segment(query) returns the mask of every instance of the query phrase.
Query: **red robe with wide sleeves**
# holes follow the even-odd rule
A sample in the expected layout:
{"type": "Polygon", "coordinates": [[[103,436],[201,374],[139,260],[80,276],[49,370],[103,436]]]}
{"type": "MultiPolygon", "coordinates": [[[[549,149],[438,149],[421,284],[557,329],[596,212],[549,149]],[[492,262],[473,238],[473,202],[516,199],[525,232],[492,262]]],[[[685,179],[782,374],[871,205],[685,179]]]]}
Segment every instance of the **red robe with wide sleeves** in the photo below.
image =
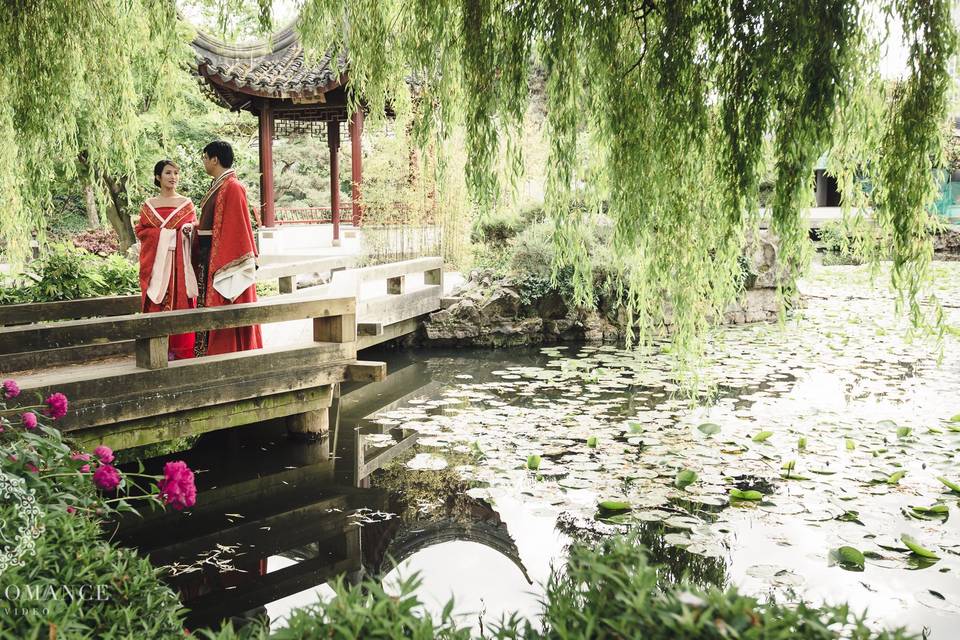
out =
{"type": "MultiPolygon", "coordinates": [[[[226,299],[214,286],[214,279],[222,270],[234,267],[256,257],[257,253],[248,212],[247,198],[244,186],[232,175],[225,181],[216,194],[213,227],[204,306],[209,307],[252,302],[257,301],[255,283],[231,300],[226,299]]],[[[210,355],[262,348],[262,339],[259,325],[209,331],[206,355],[210,355]]]]}
{"type": "MultiPolygon", "coordinates": [[[[143,312],[155,312],[195,308],[196,304],[196,282],[189,253],[189,241],[182,233],[183,226],[189,224],[196,225],[197,220],[193,203],[188,200],[178,207],[153,207],[146,202],[141,206],[140,219],[135,231],[140,243],[140,281],[143,312]],[[157,253],[161,240],[168,255],[158,261],[157,253]],[[169,272],[169,277],[163,278],[164,272],[169,272]],[[192,278],[191,287],[186,283],[192,278]],[[159,270],[155,277],[154,270],[159,270]]],[[[171,359],[194,358],[195,333],[187,333],[169,336],[169,354],[171,359]]]]}

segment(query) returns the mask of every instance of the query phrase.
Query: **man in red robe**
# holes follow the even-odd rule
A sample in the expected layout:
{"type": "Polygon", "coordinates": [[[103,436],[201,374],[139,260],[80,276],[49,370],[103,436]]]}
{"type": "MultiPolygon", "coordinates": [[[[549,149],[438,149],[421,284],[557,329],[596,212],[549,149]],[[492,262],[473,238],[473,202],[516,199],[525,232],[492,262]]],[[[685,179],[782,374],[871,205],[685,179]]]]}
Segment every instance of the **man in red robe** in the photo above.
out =
{"type": "MultiPolygon", "coordinates": [[[[204,170],[215,179],[200,204],[201,213],[197,231],[197,245],[194,252],[199,292],[198,307],[208,307],[257,301],[255,286],[256,249],[248,211],[246,192],[232,168],[234,152],[228,143],[214,140],[203,149],[204,170]]],[[[195,351],[197,356],[210,355],[262,348],[262,339],[259,324],[242,327],[214,330],[197,334],[195,351]]]]}

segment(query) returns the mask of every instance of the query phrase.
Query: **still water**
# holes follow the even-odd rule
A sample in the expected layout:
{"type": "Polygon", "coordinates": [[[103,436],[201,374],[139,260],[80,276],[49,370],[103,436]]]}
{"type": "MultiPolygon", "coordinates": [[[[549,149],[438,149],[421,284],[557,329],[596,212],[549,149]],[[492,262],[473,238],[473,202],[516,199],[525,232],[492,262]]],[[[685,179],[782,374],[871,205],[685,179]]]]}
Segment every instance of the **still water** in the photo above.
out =
{"type": "Polygon", "coordinates": [[[571,542],[636,529],[669,579],[685,574],[701,584],[733,584],[762,598],[774,595],[830,602],[848,601],[875,625],[927,628],[935,640],[950,640],[960,619],[960,497],[936,478],[960,482],[960,351],[957,344],[960,263],[937,263],[934,284],[946,316],[943,342],[908,338],[882,277],[875,287],[863,267],[818,267],[804,285],[808,304],[784,324],[720,328],[712,335],[693,398],[674,378],[669,358],[660,346],[638,351],[578,345],[500,351],[436,350],[365,353],[363,358],[387,360],[390,376],[382,383],[343,390],[338,428],[328,441],[308,445],[288,441],[282,424],[266,424],[208,435],[191,451],[174,455],[198,470],[199,505],[188,514],[160,514],[125,523],[116,536],[165,567],[191,613],[193,627],[233,616],[267,615],[276,629],[292,609],[332,596],[328,579],[376,576],[391,588],[417,571],[423,581],[418,593],[428,608],[439,610],[452,594],[458,611],[480,631],[512,611],[535,618],[542,584],[562,561],[571,542]],[[831,549],[851,546],[867,555],[863,571],[850,571],[831,560],[831,549]],[[919,558],[901,540],[905,533],[939,559],[919,558]],[[600,512],[599,501],[627,501],[630,511],[600,512]],[[759,493],[758,500],[731,499],[730,490],[759,493]],[[945,515],[922,511],[938,503],[948,506],[945,515]]]}

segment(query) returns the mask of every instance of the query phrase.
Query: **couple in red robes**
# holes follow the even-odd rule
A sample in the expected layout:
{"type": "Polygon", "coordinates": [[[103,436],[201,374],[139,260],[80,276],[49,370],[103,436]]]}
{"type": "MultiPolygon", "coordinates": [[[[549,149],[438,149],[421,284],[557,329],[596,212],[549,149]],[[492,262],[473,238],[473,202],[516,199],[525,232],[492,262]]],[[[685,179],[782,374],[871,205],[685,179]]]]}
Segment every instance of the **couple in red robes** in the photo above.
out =
{"type": "MultiPolygon", "coordinates": [[[[204,170],[215,179],[200,204],[198,213],[191,200],[178,194],[179,167],[169,159],[158,162],[154,170],[155,183],[161,190],[159,197],[149,199],[143,205],[136,233],[140,243],[140,278],[143,312],[152,312],[253,302],[257,300],[255,288],[256,249],[248,212],[246,192],[232,168],[234,152],[228,143],[216,140],[205,147],[203,153],[204,170]]],[[[259,325],[169,336],[169,354],[172,360],[261,348],[262,339],[259,325]]]]}

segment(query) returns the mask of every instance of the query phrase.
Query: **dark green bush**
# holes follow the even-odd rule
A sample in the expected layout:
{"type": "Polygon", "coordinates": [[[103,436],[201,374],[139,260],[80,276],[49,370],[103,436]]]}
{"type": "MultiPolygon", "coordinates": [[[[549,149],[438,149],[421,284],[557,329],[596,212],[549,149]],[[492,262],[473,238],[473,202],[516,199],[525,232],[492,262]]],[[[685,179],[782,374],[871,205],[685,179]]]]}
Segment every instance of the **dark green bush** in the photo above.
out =
{"type": "MultiPolygon", "coordinates": [[[[664,584],[657,568],[648,564],[646,549],[632,536],[611,537],[598,545],[573,545],[565,570],[555,571],[547,584],[542,618],[536,624],[514,616],[502,620],[484,636],[497,639],[516,638],[551,640],[619,640],[636,637],[645,640],[833,640],[908,640],[920,637],[902,630],[873,631],[846,606],[815,607],[805,603],[783,604],[773,601],[764,603],[741,594],[734,588],[701,588],[682,580],[677,584],[664,584]]],[[[402,584],[398,597],[387,594],[377,582],[367,581],[357,587],[347,587],[341,582],[335,585],[336,596],[330,601],[299,610],[291,618],[289,628],[271,633],[255,624],[238,632],[229,627],[205,637],[218,640],[255,639],[288,640],[319,637],[335,639],[373,638],[454,639],[475,637],[451,615],[455,604],[448,602],[438,621],[423,612],[423,605],[413,594],[418,583],[414,577],[402,584]]]]}
{"type": "Polygon", "coordinates": [[[52,246],[46,255],[30,265],[14,286],[6,286],[0,289],[0,304],[59,301],[100,296],[134,294],[139,292],[139,266],[122,256],[115,254],[104,258],[75,247],[61,244],[52,246]]]}

